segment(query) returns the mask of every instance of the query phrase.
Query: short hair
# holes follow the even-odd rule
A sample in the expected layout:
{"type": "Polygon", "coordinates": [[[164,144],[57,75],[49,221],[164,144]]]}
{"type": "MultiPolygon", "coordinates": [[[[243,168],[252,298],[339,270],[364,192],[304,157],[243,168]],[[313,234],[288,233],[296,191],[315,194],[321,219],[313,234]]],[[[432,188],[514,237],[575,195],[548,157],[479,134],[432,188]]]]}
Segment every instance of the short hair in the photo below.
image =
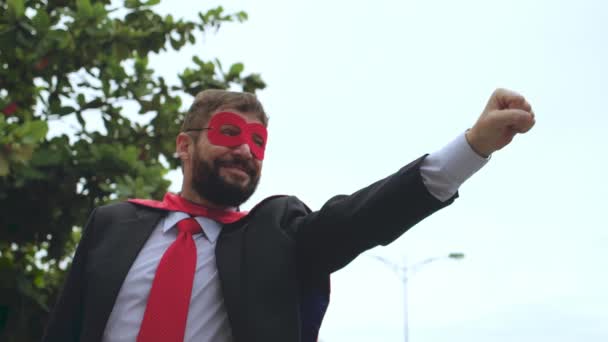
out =
{"type": "Polygon", "coordinates": [[[238,92],[214,89],[210,89],[199,92],[196,96],[193,103],[187,113],[182,124],[181,131],[185,132],[190,129],[197,129],[202,128],[209,120],[214,112],[224,109],[233,109],[243,113],[250,113],[255,114],[257,119],[266,127],[268,123],[268,118],[261,103],[254,94],[245,92],[238,92]]]}

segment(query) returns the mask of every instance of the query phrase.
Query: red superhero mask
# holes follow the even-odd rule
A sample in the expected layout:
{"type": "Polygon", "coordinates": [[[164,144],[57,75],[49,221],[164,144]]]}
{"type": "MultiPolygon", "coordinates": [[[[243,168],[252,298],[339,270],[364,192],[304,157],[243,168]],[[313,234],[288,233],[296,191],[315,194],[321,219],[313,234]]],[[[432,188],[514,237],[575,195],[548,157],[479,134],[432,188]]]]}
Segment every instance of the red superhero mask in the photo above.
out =
{"type": "Polygon", "coordinates": [[[235,113],[229,112],[221,112],[214,115],[210,121],[207,135],[210,142],[215,145],[230,147],[235,147],[243,144],[247,144],[255,158],[263,161],[265,148],[267,141],[267,130],[261,123],[247,123],[245,119],[235,113]]]}

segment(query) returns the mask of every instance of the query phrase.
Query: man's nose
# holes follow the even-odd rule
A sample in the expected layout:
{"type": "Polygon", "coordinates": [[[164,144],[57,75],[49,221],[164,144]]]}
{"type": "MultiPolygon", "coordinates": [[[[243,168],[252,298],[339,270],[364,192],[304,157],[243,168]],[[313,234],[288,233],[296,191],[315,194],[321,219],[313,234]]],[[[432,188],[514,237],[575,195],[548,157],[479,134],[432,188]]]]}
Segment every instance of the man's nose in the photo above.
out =
{"type": "Polygon", "coordinates": [[[242,144],[235,147],[234,147],[232,152],[244,158],[248,159],[253,157],[250,147],[247,143],[242,143],[242,144]]]}

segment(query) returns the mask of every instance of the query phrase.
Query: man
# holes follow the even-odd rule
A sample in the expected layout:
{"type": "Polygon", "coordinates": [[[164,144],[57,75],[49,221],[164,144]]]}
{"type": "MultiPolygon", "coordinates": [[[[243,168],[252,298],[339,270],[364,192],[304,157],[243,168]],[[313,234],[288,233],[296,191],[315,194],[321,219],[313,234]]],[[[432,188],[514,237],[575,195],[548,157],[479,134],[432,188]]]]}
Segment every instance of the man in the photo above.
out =
{"type": "Polygon", "coordinates": [[[315,340],[328,300],[330,274],[346,265],[365,250],[392,242],[415,224],[453,201],[462,182],[483,166],[491,154],[510,143],[515,134],[527,132],[536,123],[531,107],[523,97],[511,91],[500,89],[495,91],[475,125],[441,150],[413,161],[392,175],[350,195],[333,197],[318,211],[313,212],[294,196],[275,196],[262,201],[247,214],[234,210],[253,193],[260,178],[267,138],[267,119],[262,106],[252,94],[210,90],[198,94],[186,117],[175,144],[184,175],[181,194],[167,194],[163,201],[137,200],[100,207],[94,210],[86,226],[63,290],[49,322],[44,341],[220,341],[306,342],[315,340]]]}

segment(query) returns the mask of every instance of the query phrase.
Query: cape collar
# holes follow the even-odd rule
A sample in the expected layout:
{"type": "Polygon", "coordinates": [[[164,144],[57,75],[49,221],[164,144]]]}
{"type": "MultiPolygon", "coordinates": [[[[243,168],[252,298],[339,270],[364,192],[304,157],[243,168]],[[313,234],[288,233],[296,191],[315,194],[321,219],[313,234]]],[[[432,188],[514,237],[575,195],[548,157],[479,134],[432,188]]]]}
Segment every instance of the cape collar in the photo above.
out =
{"type": "Polygon", "coordinates": [[[246,216],[248,212],[242,212],[223,210],[208,208],[190,201],[176,194],[170,193],[166,193],[162,202],[160,201],[145,199],[129,199],[128,202],[143,206],[169,211],[179,211],[184,212],[192,216],[200,216],[207,217],[222,223],[226,224],[235,222],[246,216]]]}

